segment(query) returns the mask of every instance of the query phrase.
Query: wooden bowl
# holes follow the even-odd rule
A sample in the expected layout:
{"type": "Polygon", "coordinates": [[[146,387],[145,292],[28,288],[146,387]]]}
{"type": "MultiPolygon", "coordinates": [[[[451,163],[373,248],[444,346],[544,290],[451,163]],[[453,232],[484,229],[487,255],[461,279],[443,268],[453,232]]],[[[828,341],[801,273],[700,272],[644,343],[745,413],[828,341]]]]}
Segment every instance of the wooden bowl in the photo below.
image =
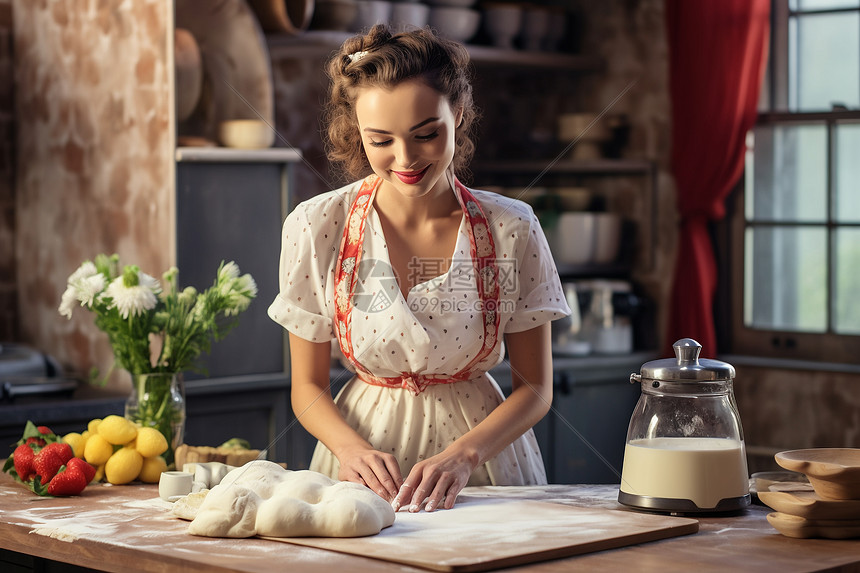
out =
{"type": "Polygon", "coordinates": [[[314,11],[314,0],[249,0],[250,5],[256,14],[263,29],[268,32],[278,32],[293,35],[299,34],[308,28],[314,11]]]}
{"type": "Polygon", "coordinates": [[[849,500],[860,499],[860,449],[848,448],[813,448],[780,452],[775,455],[775,460],[782,468],[806,474],[816,493],[823,498],[843,500],[849,500]]]}

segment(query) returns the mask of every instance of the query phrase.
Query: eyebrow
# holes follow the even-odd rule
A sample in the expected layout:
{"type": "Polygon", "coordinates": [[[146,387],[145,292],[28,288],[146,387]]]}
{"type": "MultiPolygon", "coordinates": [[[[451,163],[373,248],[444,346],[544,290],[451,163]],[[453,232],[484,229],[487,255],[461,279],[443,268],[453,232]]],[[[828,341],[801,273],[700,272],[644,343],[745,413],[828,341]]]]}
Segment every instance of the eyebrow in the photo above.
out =
{"type": "MultiPolygon", "coordinates": [[[[412,132],[424,126],[429,123],[440,120],[438,117],[430,117],[415,125],[410,128],[409,131],[412,132]]],[[[384,130],[368,127],[362,131],[390,135],[391,132],[384,130]]]]}

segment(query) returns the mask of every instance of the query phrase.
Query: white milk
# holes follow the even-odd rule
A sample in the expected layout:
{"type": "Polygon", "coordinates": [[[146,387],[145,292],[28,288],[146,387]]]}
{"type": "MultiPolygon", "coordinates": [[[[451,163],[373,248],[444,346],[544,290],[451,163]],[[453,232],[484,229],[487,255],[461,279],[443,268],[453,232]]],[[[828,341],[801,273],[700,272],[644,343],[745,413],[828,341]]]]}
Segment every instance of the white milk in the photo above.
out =
{"type": "Polygon", "coordinates": [[[690,499],[701,509],[716,507],[720,499],[740,497],[748,493],[748,473],[743,443],[736,440],[716,438],[663,438],[633,440],[626,445],[623,464],[621,491],[634,495],[676,499],[690,499]]]}

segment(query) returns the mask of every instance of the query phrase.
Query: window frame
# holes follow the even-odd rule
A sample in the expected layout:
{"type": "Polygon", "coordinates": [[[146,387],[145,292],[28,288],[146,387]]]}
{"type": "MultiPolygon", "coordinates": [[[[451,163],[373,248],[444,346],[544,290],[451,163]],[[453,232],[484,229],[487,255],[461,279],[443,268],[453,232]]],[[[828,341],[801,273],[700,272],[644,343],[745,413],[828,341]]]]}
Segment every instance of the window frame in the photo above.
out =
{"type": "MultiPolygon", "coordinates": [[[[827,193],[827,217],[822,223],[779,222],[780,226],[800,228],[810,226],[823,228],[828,232],[827,245],[828,266],[827,281],[827,331],[814,333],[752,327],[744,324],[745,252],[746,230],[752,226],[762,226],[762,220],[750,222],[746,220],[745,197],[745,176],[741,178],[726,203],[727,213],[725,221],[715,226],[718,264],[729,272],[720,274],[719,289],[726,289],[716,300],[716,322],[724,350],[733,354],[818,362],[860,364],[860,335],[838,334],[833,331],[835,255],[831,238],[834,229],[858,227],[857,223],[837,221],[831,208],[835,195],[833,129],[837,122],[860,121],[860,110],[843,110],[812,112],[789,112],[789,83],[788,0],[773,0],[770,58],[761,92],[757,127],[798,124],[823,124],[828,128],[826,189],[827,193]]],[[[804,11],[809,14],[847,12],[857,13],[860,8],[804,11]]]]}

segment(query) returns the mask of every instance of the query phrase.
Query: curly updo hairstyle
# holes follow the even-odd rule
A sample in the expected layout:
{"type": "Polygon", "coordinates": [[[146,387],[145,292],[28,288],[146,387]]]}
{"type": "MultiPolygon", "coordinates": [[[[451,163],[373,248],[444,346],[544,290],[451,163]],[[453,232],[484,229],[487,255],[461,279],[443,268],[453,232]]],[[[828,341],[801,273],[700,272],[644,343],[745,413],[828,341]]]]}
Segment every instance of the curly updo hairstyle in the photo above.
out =
{"type": "Polygon", "coordinates": [[[454,173],[465,181],[468,174],[467,167],[474,153],[472,130],[478,114],[473,101],[468,51],[459,44],[440,37],[430,27],[394,34],[386,24],[375,25],[365,34],[349,38],[327,64],[327,72],[331,82],[329,99],[325,107],[324,119],[327,126],[326,152],[330,161],[340,164],[347,174],[354,179],[362,178],[372,172],[363,147],[354,105],[358,94],[358,88],[371,87],[392,88],[405,80],[419,79],[446,97],[452,109],[463,108],[463,117],[455,132],[454,173]]]}

